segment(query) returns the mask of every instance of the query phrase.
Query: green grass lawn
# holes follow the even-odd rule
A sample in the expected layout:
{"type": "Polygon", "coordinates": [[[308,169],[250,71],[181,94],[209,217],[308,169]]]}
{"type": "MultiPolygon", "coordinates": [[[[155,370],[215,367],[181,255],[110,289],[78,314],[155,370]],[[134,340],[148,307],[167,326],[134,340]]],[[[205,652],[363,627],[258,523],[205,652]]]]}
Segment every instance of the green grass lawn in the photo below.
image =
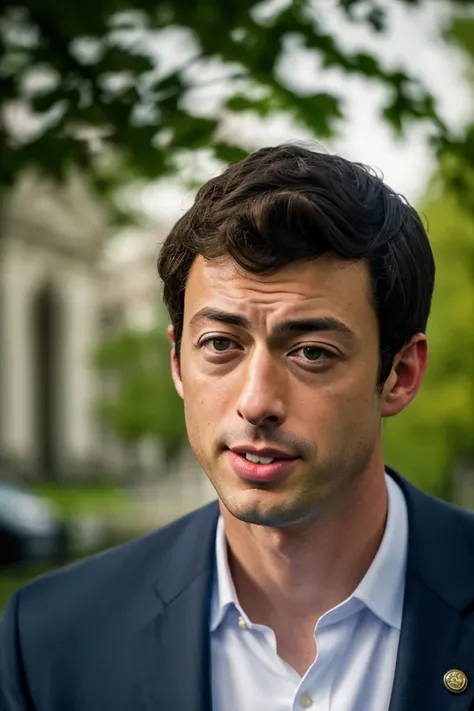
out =
{"type": "Polygon", "coordinates": [[[106,486],[62,486],[55,484],[40,483],[29,486],[31,492],[50,500],[58,510],[60,516],[65,520],[69,520],[79,515],[100,515],[106,517],[118,515],[127,511],[130,505],[130,496],[125,490],[118,487],[106,486]]]}

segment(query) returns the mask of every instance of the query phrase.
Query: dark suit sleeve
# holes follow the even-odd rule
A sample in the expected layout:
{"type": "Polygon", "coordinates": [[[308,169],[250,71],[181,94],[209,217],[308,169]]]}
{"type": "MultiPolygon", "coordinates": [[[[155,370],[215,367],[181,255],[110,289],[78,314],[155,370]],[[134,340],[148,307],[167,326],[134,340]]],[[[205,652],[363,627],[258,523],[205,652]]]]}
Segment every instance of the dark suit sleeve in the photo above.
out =
{"type": "Polygon", "coordinates": [[[11,599],[0,621],[0,711],[32,711],[33,707],[29,702],[23,690],[21,656],[18,631],[18,615],[19,593],[16,593],[11,599]]]}

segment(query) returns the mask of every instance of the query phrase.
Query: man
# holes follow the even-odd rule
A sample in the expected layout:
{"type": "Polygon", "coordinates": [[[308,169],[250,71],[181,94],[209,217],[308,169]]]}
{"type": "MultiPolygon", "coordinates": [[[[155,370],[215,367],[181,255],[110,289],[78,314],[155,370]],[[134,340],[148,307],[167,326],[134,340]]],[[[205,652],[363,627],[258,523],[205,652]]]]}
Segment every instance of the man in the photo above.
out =
{"type": "Polygon", "coordinates": [[[469,711],[474,697],[474,516],[424,495],[384,465],[381,442],[382,420],[400,413],[418,393],[427,363],[426,328],[434,280],[433,258],[425,230],[416,212],[363,166],[339,158],[285,145],[258,151],[200,189],[194,205],[175,226],[162,248],[158,266],[171,319],[172,376],[183,401],[190,444],[220,499],[153,534],[34,582],[13,596],[1,625],[1,711],[295,711],[301,708],[336,711],[469,711]]]}

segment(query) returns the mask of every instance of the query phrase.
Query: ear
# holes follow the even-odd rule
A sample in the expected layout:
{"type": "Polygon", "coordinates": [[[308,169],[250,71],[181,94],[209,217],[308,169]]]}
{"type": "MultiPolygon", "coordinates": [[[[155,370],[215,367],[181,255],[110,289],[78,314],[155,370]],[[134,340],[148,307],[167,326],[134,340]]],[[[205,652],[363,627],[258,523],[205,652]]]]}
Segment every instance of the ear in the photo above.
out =
{"type": "Polygon", "coordinates": [[[173,326],[169,324],[167,331],[169,337],[171,341],[172,345],[170,357],[171,373],[174,385],[177,392],[180,397],[183,398],[183,385],[181,375],[180,361],[176,351],[176,340],[173,326]]]}
{"type": "Polygon", "coordinates": [[[391,372],[384,385],[382,396],[382,417],[391,417],[402,411],[415,397],[421,386],[428,362],[428,351],[426,337],[422,334],[416,334],[410,341],[396,356],[391,372]]]}

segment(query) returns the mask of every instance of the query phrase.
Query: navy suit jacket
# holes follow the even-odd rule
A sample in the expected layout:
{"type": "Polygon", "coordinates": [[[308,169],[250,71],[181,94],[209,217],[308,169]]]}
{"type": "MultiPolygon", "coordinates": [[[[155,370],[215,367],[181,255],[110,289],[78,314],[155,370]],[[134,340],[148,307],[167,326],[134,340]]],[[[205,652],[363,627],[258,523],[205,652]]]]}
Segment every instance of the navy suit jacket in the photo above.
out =
{"type": "MultiPolygon", "coordinates": [[[[218,514],[218,503],[213,503],[152,534],[32,582],[13,596],[0,626],[0,711],[208,711],[212,708],[210,674],[209,613],[214,564],[215,531],[218,514]]],[[[406,496],[409,518],[409,553],[402,627],[390,711],[474,711],[474,515],[427,496],[391,471],[406,496]],[[455,696],[442,683],[446,671],[460,668],[470,681],[466,691],[455,696]]]]}

